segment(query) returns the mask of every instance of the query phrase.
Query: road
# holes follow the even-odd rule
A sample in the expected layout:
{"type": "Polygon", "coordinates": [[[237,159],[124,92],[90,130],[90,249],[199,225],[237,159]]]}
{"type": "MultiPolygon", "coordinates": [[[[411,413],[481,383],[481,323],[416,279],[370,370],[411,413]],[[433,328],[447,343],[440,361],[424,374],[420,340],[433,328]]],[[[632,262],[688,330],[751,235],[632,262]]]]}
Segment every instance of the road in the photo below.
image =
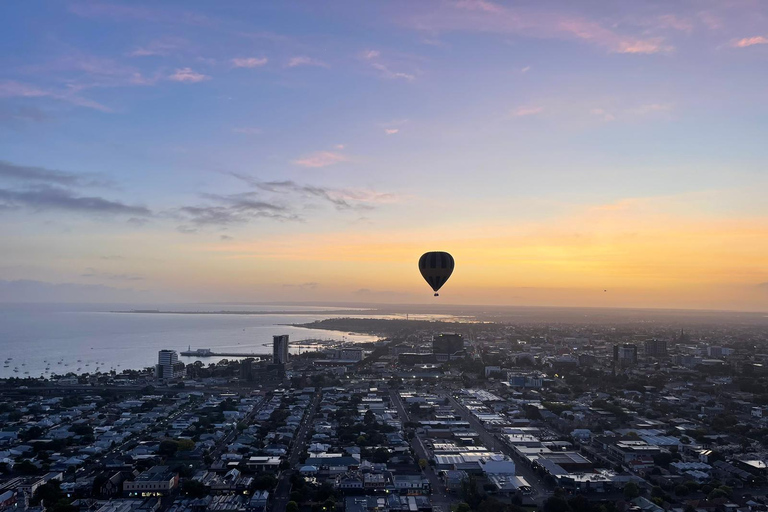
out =
{"type": "Polygon", "coordinates": [[[321,399],[321,393],[319,390],[314,396],[310,405],[306,410],[298,431],[292,444],[288,459],[290,466],[289,470],[281,471],[275,491],[272,507],[272,512],[284,512],[289,499],[291,487],[290,479],[294,472],[294,467],[298,464],[300,456],[306,444],[306,437],[313,423],[314,418],[321,399]]]}
{"type": "Polygon", "coordinates": [[[490,449],[500,451],[514,460],[516,465],[515,469],[517,476],[523,477],[531,486],[533,490],[533,494],[525,497],[527,500],[531,500],[539,504],[552,495],[545,483],[533,470],[526,461],[522,459],[507,445],[499,440],[491,433],[487,431],[483,424],[472,415],[468,409],[463,406],[450,394],[444,394],[450,401],[454,408],[459,414],[463,420],[469,422],[471,427],[478,433],[485,446],[490,449]]]}
{"type": "MultiPolygon", "coordinates": [[[[451,505],[457,503],[460,499],[445,492],[445,487],[437,475],[433,466],[427,466],[424,472],[430,482],[432,493],[431,499],[433,506],[433,510],[436,512],[440,509],[446,512],[451,510],[451,505]]],[[[392,404],[395,406],[403,423],[409,421],[409,417],[407,412],[397,391],[390,388],[390,396],[392,404]]],[[[429,460],[430,458],[427,450],[419,436],[415,435],[410,444],[419,459],[429,460]]]]}

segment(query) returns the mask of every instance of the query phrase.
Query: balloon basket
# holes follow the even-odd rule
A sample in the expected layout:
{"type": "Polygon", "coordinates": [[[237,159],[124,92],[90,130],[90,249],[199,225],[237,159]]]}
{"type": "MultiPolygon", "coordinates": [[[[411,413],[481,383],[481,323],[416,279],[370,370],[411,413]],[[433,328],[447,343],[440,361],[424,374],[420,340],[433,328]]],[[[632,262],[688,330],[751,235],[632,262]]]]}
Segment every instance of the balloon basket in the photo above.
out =
{"type": "Polygon", "coordinates": [[[436,297],[440,295],[438,293],[434,293],[435,298],[436,297]]]}

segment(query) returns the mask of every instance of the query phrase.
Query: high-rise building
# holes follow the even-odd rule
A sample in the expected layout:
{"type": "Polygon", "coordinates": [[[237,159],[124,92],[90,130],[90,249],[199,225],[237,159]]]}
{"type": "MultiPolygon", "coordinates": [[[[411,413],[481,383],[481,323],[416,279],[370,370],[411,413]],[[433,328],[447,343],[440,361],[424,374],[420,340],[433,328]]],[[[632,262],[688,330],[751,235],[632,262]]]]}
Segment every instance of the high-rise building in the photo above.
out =
{"type": "Polygon", "coordinates": [[[446,354],[450,355],[462,351],[464,348],[464,342],[462,336],[459,334],[452,334],[444,333],[433,337],[432,345],[434,354],[446,354]]]}
{"type": "Polygon", "coordinates": [[[177,352],[173,350],[160,350],[158,353],[158,362],[155,368],[155,375],[158,380],[168,380],[183,377],[185,373],[185,366],[183,363],[179,362],[177,352]]]}
{"type": "Polygon", "coordinates": [[[247,358],[241,361],[240,374],[240,380],[249,382],[253,380],[253,375],[254,373],[253,368],[254,358],[247,358]]]}
{"type": "Polygon", "coordinates": [[[622,345],[614,345],[613,349],[614,355],[614,361],[622,365],[636,364],[638,359],[637,356],[637,346],[633,344],[624,344],[622,345]]]}
{"type": "Polygon", "coordinates": [[[288,361],[289,335],[274,335],[273,338],[273,364],[286,364],[288,361]]]}
{"type": "Polygon", "coordinates": [[[645,355],[648,357],[667,357],[667,341],[654,338],[645,341],[645,355]]]}

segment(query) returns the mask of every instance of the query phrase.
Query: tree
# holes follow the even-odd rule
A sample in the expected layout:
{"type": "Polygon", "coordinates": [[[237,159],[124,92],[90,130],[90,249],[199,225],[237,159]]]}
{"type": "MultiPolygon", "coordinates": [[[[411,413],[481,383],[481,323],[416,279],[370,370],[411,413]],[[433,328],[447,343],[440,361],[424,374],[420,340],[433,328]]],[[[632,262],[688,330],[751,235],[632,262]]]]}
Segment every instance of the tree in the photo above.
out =
{"type": "Polygon", "coordinates": [[[460,503],[456,505],[454,512],[471,512],[471,509],[469,505],[465,502],[460,502],[460,503]]]}
{"type": "Polygon", "coordinates": [[[189,479],[184,481],[182,488],[183,493],[193,498],[202,498],[208,494],[208,490],[205,485],[201,482],[196,480],[189,479]]]}
{"type": "Polygon", "coordinates": [[[49,507],[55,504],[64,497],[64,496],[60,488],[60,484],[58,480],[51,480],[37,488],[33,496],[33,503],[38,503],[42,502],[44,505],[49,507]]]}
{"type": "Polygon", "coordinates": [[[178,449],[179,445],[176,441],[167,439],[162,441],[159,445],[158,451],[160,455],[167,457],[171,457],[175,455],[175,454],[178,449]]]}
{"type": "Polygon", "coordinates": [[[543,512],[570,512],[571,510],[566,499],[561,496],[552,496],[545,501],[543,507],[543,512]]]}
{"type": "Polygon", "coordinates": [[[428,464],[427,460],[422,458],[423,459],[419,459],[418,463],[420,468],[423,470],[424,470],[427,468],[428,464]]]}
{"type": "Polygon", "coordinates": [[[627,501],[631,500],[638,497],[640,495],[640,491],[638,485],[634,482],[628,482],[624,488],[624,496],[627,501]]]}
{"type": "Polygon", "coordinates": [[[686,496],[689,494],[689,490],[687,486],[680,484],[676,486],[675,485],[674,491],[675,495],[681,497],[686,496]]]}
{"type": "Polygon", "coordinates": [[[371,409],[367,410],[364,416],[364,424],[367,425],[371,425],[376,422],[375,421],[375,414],[371,409]]]}
{"type": "Polygon", "coordinates": [[[190,439],[180,439],[177,443],[177,449],[180,451],[190,451],[194,450],[195,446],[195,442],[190,439]]]}
{"type": "Polygon", "coordinates": [[[289,501],[286,505],[285,511],[288,512],[298,512],[299,508],[298,504],[294,501],[289,501]]]}
{"type": "Polygon", "coordinates": [[[26,459],[24,459],[14,465],[14,470],[22,474],[26,475],[30,475],[35,474],[39,472],[39,470],[33,463],[26,459]]]}

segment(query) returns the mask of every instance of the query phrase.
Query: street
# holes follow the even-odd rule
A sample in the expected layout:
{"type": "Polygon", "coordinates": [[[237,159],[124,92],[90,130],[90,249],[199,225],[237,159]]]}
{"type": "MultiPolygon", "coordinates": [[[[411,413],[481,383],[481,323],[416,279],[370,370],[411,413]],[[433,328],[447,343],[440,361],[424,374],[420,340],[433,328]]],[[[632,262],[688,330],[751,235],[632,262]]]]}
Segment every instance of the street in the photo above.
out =
{"type": "Polygon", "coordinates": [[[511,448],[504,443],[500,441],[484,427],[480,421],[478,420],[450,394],[444,394],[450,401],[454,408],[459,414],[463,420],[469,422],[471,427],[478,433],[485,446],[490,449],[500,451],[508,456],[515,461],[515,467],[516,475],[525,478],[532,487],[533,493],[525,498],[540,503],[552,495],[544,482],[528,464],[528,463],[517,456],[511,448]]]}
{"type": "MultiPolygon", "coordinates": [[[[440,510],[449,511],[452,505],[459,501],[457,497],[447,494],[443,483],[439,478],[435,470],[432,466],[427,466],[424,472],[430,482],[432,493],[433,510],[440,510]]],[[[403,423],[409,421],[409,417],[401,400],[399,395],[396,390],[390,388],[390,396],[392,404],[396,407],[399,415],[403,423]]],[[[428,453],[419,436],[415,435],[410,444],[415,452],[418,459],[423,459],[429,461],[428,453]]]]}
{"type": "Polygon", "coordinates": [[[322,395],[319,390],[313,398],[310,407],[306,410],[299,428],[292,444],[288,459],[290,468],[280,473],[275,491],[274,500],[272,506],[272,512],[284,512],[289,499],[291,487],[290,479],[294,472],[294,467],[298,464],[300,456],[306,443],[306,437],[315,415],[322,395]]]}

